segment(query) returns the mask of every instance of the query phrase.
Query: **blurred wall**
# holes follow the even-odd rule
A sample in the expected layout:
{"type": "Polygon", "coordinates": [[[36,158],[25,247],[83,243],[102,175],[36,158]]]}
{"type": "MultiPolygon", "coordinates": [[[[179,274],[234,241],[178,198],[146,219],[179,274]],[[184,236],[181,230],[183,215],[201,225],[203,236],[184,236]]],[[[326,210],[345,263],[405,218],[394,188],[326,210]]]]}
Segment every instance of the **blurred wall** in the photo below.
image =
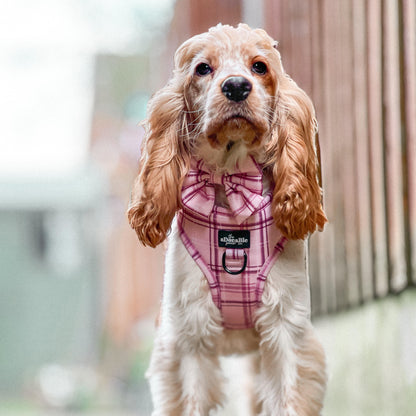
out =
{"type": "Polygon", "coordinates": [[[125,214],[133,182],[137,173],[143,129],[138,124],[145,116],[145,107],[150,94],[149,87],[152,72],[149,68],[149,57],[145,54],[132,55],[98,55],[95,60],[95,88],[93,114],[91,128],[91,156],[98,165],[107,172],[109,179],[108,205],[110,214],[108,218],[108,234],[104,264],[106,282],[106,332],[110,341],[120,345],[130,342],[134,336],[134,329],[137,322],[157,313],[161,294],[164,254],[163,246],[155,249],[143,247],[139,242],[134,231],[130,228],[125,214]]]}
{"type": "Polygon", "coordinates": [[[163,264],[163,249],[147,251],[140,246],[125,217],[131,186],[137,171],[142,132],[137,123],[145,116],[146,103],[152,90],[149,64],[152,42],[160,42],[173,5],[169,0],[156,2],[108,0],[104,1],[48,0],[8,2],[0,0],[0,107],[1,113],[0,140],[1,144],[0,161],[0,408],[6,396],[18,396],[25,392],[47,401],[51,396],[63,394],[59,405],[71,404],[71,391],[83,385],[75,379],[68,385],[64,377],[55,377],[57,368],[63,371],[99,371],[103,351],[108,344],[124,345],[132,339],[138,339],[136,325],[139,319],[158,312],[163,264]]]}
{"type": "Polygon", "coordinates": [[[103,321],[102,294],[103,282],[100,278],[102,274],[102,241],[105,233],[96,229],[96,224],[103,224],[100,206],[104,203],[105,187],[102,177],[93,171],[82,171],[69,177],[19,180],[0,180],[0,368],[0,400],[5,393],[16,395],[24,389],[32,389],[40,368],[47,363],[85,364],[96,365],[97,361],[103,321]]]}

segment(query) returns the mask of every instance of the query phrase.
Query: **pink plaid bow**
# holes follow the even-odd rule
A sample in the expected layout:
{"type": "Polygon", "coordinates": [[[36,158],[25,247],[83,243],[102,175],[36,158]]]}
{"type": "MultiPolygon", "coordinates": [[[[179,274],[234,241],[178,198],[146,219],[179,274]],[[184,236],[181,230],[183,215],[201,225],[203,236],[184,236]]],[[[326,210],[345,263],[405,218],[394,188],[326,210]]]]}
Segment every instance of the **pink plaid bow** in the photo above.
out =
{"type": "Polygon", "coordinates": [[[215,185],[223,185],[230,208],[238,224],[240,224],[253,214],[252,213],[258,209],[263,200],[262,172],[260,168],[251,157],[245,160],[241,167],[231,174],[222,174],[222,175],[210,173],[202,161],[196,162],[192,162],[190,171],[184,181],[182,192],[182,201],[185,206],[208,217],[211,213],[215,203],[215,185]]]}

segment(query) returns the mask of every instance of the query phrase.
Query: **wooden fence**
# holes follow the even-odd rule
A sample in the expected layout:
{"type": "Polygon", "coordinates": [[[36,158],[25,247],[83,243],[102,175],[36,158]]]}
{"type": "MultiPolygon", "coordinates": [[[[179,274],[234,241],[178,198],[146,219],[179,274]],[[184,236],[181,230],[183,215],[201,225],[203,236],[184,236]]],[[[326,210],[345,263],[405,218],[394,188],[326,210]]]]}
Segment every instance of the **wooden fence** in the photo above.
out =
{"type": "Polygon", "coordinates": [[[343,309],[372,299],[399,292],[416,283],[416,8],[414,0],[264,0],[265,28],[278,40],[286,70],[313,98],[319,119],[326,211],[330,222],[324,232],[311,238],[311,267],[312,311],[314,315],[343,309]]]}

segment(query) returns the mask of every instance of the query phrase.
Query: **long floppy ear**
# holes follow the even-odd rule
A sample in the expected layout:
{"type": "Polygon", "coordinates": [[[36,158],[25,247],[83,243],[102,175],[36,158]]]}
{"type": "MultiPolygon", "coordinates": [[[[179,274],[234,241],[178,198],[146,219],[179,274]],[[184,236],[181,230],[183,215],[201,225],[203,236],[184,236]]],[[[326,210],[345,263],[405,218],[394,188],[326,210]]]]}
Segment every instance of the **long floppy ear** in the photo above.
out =
{"type": "Polygon", "coordinates": [[[320,169],[316,145],[317,124],[312,103],[304,91],[298,87],[296,83],[284,74],[279,81],[279,91],[277,99],[277,120],[268,151],[271,158],[275,158],[272,167],[275,186],[272,205],[273,215],[277,226],[286,238],[293,239],[303,239],[318,228],[322,229],[327,220],[322,207],[322,192],[319,181],[320,169]]]}
{"type": "Polygon", "coordinates": [[[180,207],[180,193],[183,181],[188,169],[188,153],[185,148],[186,144],[183,138],[186,119],[182,80],[176,79],[179,75],[174,78],[153,96],[148,105],[148,118],[145,123],[146,134],[142,149],[139,173],[134,185],[127,214],[131,227],[135,229],[140,241],[145,245],[155,247],[165,239],[169,230],[175,213],[180,207]]]}

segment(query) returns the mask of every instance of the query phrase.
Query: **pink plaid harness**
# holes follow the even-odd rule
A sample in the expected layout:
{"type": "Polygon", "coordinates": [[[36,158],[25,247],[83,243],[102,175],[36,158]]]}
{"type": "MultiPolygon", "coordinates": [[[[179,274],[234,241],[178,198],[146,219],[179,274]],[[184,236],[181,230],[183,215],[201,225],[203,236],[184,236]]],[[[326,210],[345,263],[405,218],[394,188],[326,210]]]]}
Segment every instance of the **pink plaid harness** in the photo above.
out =
{"type": "Polygon", "coordinates": [[[285,239],[275,225],[271,213],[271,191],[263,196],[262,171],[252,158],[247,158],[243,165],[231,174],[216,175],[209,172],[202,161],[192,163],[190,171],[185,179],[182,194],[183,207],[178,214],[178,223],[180,236],[187,250],[203,272],[208,282],[214,302],[221,312],[223,320],[223,326],[230,329],[239,329],[252,328],[255,323],[254,313],[260,305],[264,286],[268,273],[284,247],[285,239]],[[220,185],[224,186],[229,208],[218,206],[215,202],[215,187],[220,185]]]}

